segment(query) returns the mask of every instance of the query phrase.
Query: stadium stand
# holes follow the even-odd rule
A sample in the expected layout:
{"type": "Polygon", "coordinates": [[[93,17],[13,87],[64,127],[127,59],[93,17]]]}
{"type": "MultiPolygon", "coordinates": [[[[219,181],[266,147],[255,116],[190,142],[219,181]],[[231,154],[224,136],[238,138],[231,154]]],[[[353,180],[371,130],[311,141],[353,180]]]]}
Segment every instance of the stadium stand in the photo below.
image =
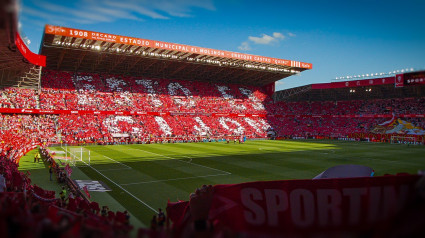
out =
{"type": "MultiPolygon", "coordinates": [[[[425,100],[423,86],[410,85],[398,90],[389,84],[372,86],[380,92],[365,98],[366,93],[348,94],[344,90],[311,85],[306,86],[306,92],[278,101],[279,91],[273,97],[268,89],[277,80],[310,68],[311,64],[289,61],[289,65],[273,65],[275,70],[251,70],[242,67],[246,62],[240,59],[220,58],[226,63],[231,62],[233,67],[223,69],[203,62],[191,65],[192,53],[150,48],[149,53],[160,55],[183,55],[191,60],[183,59],[166,69],[159,67],[147,67],[141,71],[135,67],[116,67],[120,54],[111,54],[105,62],[97,51],[89,52],[87,57],[82,56],[79,50],[58,46],[58,38],[76,42],[75,37],[45,33],[43,46],[56,44],[56,47],[42,47],[42,53],[48,56],[46,69],[46,60],[40,55],[25,56],[22,52],[29,52],[17,33],[16,16],[1,7],[0,42],[2,46],[1,62],[12,65],[10,71],[2,70],[0,96],[0,172],[5,182],[0,195],[0,230],[8,231],[6,237],[75,237],[128,237],[131,228],[124,213],[101,210],[99,204],[87,200],[85,196],[67,176],[64,181],[74,197],[64,200],[57,198],[55,193],[31,184],[29,176],[18,171],[17,164],[22,155],[39,146],[44,159],[52,166],[59,180],[64,168],[54,162],[47,147],[53,144],[65,143],[70,144],[159,143],[214,141],[244,137],[255,139],[267,137],[270,131],[274,131],[278,138],[323,138],[383,141],[390,141],[390,137],[399,133],[394,127],[404,131],[417,130],[416,138],[418,143],[424,143],[425,111],[425,100]],[[70,54],[68,63],[64,63],[58,56],[66,51],[70,54]],[[31,69],[38,78],[25,76],[31,69]]],[[[152,66],[164,60],[148,56],[132,61],[135,57],[128,57],[124,60],[134,66],[138,62],[152,66]]],[[[93,40],[92,43],[113,50],[120,46],[111,43],[93,40]]],[[[140,46],[126,45],[126,49],[139,50],[140,46]]],[[[253,62],[266,68],[267,63],[253,62]]],[[[199,60],[201,55],[194,55],[199,60]]]]}
{"type": "Polygon", "coordinates": [[[258,88],[250,86],[229,85],[225,86],[199,82],[193,82],[160,79],[156,80],[112,75],[82,74],[70,75],[72,74],[45,70],[43,76],[42,83],[43,87],[40,96],[40,108],[45,109],[90,110],[97,110],[104,111],[111,110],[132,111],[136,110],[143,111],[172,112],[198,113],[202,112],[207,113],[217,112],[226,113],[265,114],[266,112],[263,104],[271,99],[258,88]],[[54,105],[59,105],[55,109],[54,105]]]}
{"type": "Polygon", "coordinates": [[[327,138],[368,137],[383,137],[368,135],[374,127],[387,120],[393,114],[410,121],[416,127],[424,127],[424,117],[410,117],[425,111],[425,97],[338,101],[282,101],[274,103],[261,89],[252,86],[232,85],[226,86],[208,83],[159,79],[142,79],[135,77],[130,77],[81,73],[75,74],[46,70],[43,74],[40,93],[33,89],[6,88],[1,91],[4,108],[52,110],[50,116],[37,115],[23,116],[16,114],[8,115],[7,120],[15,116],[24,123],[23,135],[31,132],[34,138],[30,141],[34,144],[53,143],[102,143],[125,142],[142,143],[153,138],[188,137],[192,138],[207,137],[219,138],[244,135],[250,138],[263,138],[267,136],[267,131],[271,128],[281,137],[327,138]],[[39,127],[38,133],[32,133],[39,127]],[[79,114],[72,114],[73,110],[79,114]],[[136,116],[135,112],[142,112],[136,116]]]}
{"type": "MultiPolygon", "coordinates": [[[[31,180],[28,175],[18,171],[18,166],[15,161],[2,154],[0,157],[0,173],[6,182],[0,193],[0,226],[2,231],[5,232],[4,237],[128,237],[129,231],[132,229],[122,212],[111,213],[107,217],[100,214],[99,204],[95,202],[90,202],[82,197],[76,189],[69,189],[71,195],[65,200],[59,199],[55,197],[55,192],[45,190],[35,185],[31,185],[31,180]]],[[[48,150],[42,149],[44,156],[48,157],[48,150]]]]}

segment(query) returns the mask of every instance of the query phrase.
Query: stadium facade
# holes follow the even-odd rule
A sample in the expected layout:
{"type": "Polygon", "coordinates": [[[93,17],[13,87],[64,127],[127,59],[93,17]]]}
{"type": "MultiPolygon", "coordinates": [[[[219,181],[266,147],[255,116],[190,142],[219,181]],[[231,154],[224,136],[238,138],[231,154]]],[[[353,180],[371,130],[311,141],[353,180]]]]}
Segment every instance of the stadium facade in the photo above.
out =
{"type": "MultiPolygon", "coordinates": [[[[70,168],[63,168],[54,161],[47,146],[57,144],[100,144],[205,142],[271,138],[360,140],[423,145],[425,140],[425,72],[412,72],[389,77],[311,85],[275,92],[274,85],[276,81],[313,68],[311,63],[272,58],[192,46],[49,25],[45,29],[39,54],[32,53],[26,46],[17,30],[16,12],[2,7],[0,36],[1,86],[0,109],[1,169],[8,182],[7,190],[16,189],[12,193],[0,193],[0,198],[7,208],[26,207],[27,195],[43,204],[44,212],[54,220],[61,220],[61,212],[80,219],[77,227],[91,224],[95,227],[102,227],[99,234],[128,236],[129,227],[124,213],[115,213],[113,221],[99,220],[98,216],[83,217],[72,213],[68,203],[67,210],[51,204],[58,202],[55,194],[31,184],[28,176],[19,172],[15,163],[27,152],[39,146],[44,159],[68,182],[69,188],[85,198],[72,208],[86,209],[82,213],[92,215],[93,210],[100,212],[99,204],[89,201],[87,187],[83,191],[69,179],[70,168]]],[[[282,234],[312,236],[324,231],[326,235],[340,235],[342,230],[362,235],[384,220],[390,225],[392,215],[413,204],[424,211],[413,185],[421,180],[419,176],[405,175],[395,178],[391,177],[344,179],[313,181],[309,180],[262,182],[215,186],[217,196],[211,199],[211,208],[219,224],[226,224],[236,232],[278,236],[282,234]],[[367,219],[361,219],[358,212],[369,215],[367,219]],[[237,212],[228,212],[235,207],[237,212]]],[[[184,229],[188,227],[205,228],[208,224],[192,224],[181,218],[189,210],[187,201],[169,205],[176,228],[176,237],[185,237],[184,229]]],[[[16,217],[30,214],[24,209],[22,214],[15,210],[16,217]]]]}
{"type": "Polygon", "coordinates": [[[345,138],[366,140],[391,141],[391,136],[405,134],[415,138],[416,143],[423,143],[423,108],[395,110],[389,104],[407,107],[412,104],[422,105],[425,80],[424,72],[412,72],[391,77],[308,85],[274,93],[274,82],[312,68],[311,63],[272,58],[192,46],[56,26],[46,25],[39,54],[32,53],[23,42],[17,31],[6,30],[9,52],[22,57],[15,71],[5,69],[2,75],[4,102],[0,109],[2,113],[21,115],[50,115],[47,124],[56,124],[56,128],[50,128],[48,137],[40,137],[39,141],[33,141],[29,144],[74,143],[98,143],[103,144],[119,142],[141,143],[210,140],[219,140],[238,137],[259,138],[271,137],[284,138],[345,138]],[[67,125],[67,120],[80,121],[94,120],[90,127],[83,129],[84,124],[67,125]],[[395,117],[401,121],[396,120],[386,129],[374,130],[384,122],[395,117]],[[344,105],[352,103],[358,110],[344,111],[344,105]],[[22,102],[18,99],[25,96],[32,98],[22,102]],[[367,109],[370,102],[375,110],[367,109]],[[343,118],[350,118],[351,122],[346,122],[343,118]]]}

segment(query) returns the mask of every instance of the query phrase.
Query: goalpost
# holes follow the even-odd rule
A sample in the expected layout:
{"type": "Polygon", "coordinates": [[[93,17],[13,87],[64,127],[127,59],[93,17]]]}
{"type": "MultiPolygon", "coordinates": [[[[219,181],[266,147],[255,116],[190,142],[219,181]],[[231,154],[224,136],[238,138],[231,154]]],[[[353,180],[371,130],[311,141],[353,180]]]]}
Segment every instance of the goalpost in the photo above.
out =
{"type": "Polygon", "coordinates": [[[61,145],[62,148],[65,152],[65,157],[69,157],[70,164],[73,166],[77,166],[79,162],[80,164],[81,165],[89,165],[90,167],[91,155],[91,151],[87,149],[82,146],[76,147],[68,147],[66,143],[65,146],[61,145]]]}
{"type": "Polygon", "coordinates": [[[391,136],[391,144],[406,144],[417,145],[416,137],[410,136],[391,136]]]}

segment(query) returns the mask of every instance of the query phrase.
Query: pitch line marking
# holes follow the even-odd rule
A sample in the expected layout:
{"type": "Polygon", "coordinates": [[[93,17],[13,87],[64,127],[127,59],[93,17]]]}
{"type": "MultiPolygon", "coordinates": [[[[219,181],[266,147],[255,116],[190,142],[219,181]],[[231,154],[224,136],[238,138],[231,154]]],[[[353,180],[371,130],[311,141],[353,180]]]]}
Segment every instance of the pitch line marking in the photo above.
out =
{"type": "MultiPolygon", "coordinates": [[[[159,154],[152,152],[136,148],[132,148],[130,149],[137,150],[145,152],[156,155],[171,159],[186,163],[194,165],[205,168],[217,171],[219,171],[228,175],[232,174],[229,172],[218,169],[212,168],[207,166],[201,165],[198,164],[185,161],[184,161],[180,159],[173,158],[165,155],[159,154]]],[[[183,156],[183,157],[192,159],[190,158],[192,157],[185,156],[183,156]]]]}
{"type": "Polygon", "coordinates": [[[156,214],[157,212],[158,211],[147,204],[147,203],[141,200],[137,197],[125,189],[120,185],[115,182],[106,176],[98,170],[93,167],[89,165],[84,161],[81,161],[84,163],[89,167],[98,173],[105,178],[118,187],[125,192],[138,201],[150,209],[156,214]]]}
{"type": "Polygon", "coordinates": [[[186,177],[170,179],[157,180],[141,182],[130,183],[124,184],[120,184],[124,186],[133,185],[143,184],[154,183],[161,182],[172,181],[183,180],[197,178],[213,177],[217,176],[221,176],[230,175],[228,174],[216,174],[212,175],[198,176],[186,177]]]}
{"type": "Polygon", "coordinates": [[[408,162],[404,161],[390,160],[384,160],[375,158],[359,157],[359,159],[372,160],[384,163],[397,163],[408,164],[413,165],[417,165],[420,163],[408,162]]]}
{"type": "Polygon", "coordinates": [[[108,169],[98,170],[101,171],[107,171],[122,170],[126,170],[133,169],[131,167],[129,168],[120,168],[112,169],[108,169]]]}
{"type": "Polygon", "coordinates": [[[124,166],[128,168],[128,169],[132,169],[133,168],[129,166],[120,162],[113,159],[107,156],[103,155],[102,156],[104,157],[115,162],[124,166]]]}
{"type": "Polygon", "coordinates": [[[192,163],[192,158],[187,156],[183,156],[183,157],[191,159],[190,160],[189,162],[187,161],[182,160],[178,159],[177,160],[182,162],[190,164],[195,165],[209,169],[210,169],[222,172],[228,175],[232,174],[229,172],[217,169],[206,166],[201,165],[194,163],[192,163]]]}

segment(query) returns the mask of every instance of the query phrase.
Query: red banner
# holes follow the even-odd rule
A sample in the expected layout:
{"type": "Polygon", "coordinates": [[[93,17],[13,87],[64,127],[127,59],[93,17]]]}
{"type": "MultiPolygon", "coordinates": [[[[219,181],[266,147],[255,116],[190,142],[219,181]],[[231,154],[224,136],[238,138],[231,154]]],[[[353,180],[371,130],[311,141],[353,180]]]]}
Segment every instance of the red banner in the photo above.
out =
{"type": "Polygon", "coordinates": [[[263,87],[263,88],[265,92],[268,96],[272,97],[272,96],[275,91],[275,82],[271,83],[263,87]]]}
{"type": "MultiPolygon", "coordinates": [[[[269,117],[277,117],[279,118],[284,117],[293,118],[291,117],[304,118],[391,118],[394,116],[391,114],[374,114],[354,115],[328,115],[324,114],[326,115],[266,115],[269,117]]],[[[400,114],[396,117],[403,118],[421,118],[425,117],[425,114],[400,114]]]]}
{"type": "Polygon", "coordinates": [[[253,55],[212,49],[193,46],[172,43],[150,40],[130,37],[111,34],[82,30],[50,25],[46,25],[45,30],[45,34],[49,34],[80,38],[94,40],[104,41],[117,43],[131,45],[154,48],[185,52],[197,54],[215,56],[257,62],[303,68],[308,69],[312,69],[312,63],[307,63],[287,60],[253,55]]]}
{"type": "Polygon", "coordinates": [[[110,115],[148,115],[157,116],[180,115],[189,115],[193,116],[200,115],[205,115],[219,117],[266,117],[266,114],[246,114],[224,113],[191,113],[181,112],[177,113],[173,112],[150,112],[128,111],[102,111],[80,110],[56,110],[34,109],[27,109],[5,108],[0,108],[0,113],[26,114],[78,114],[83,115],[81,114],[110,115]]]}
{"type": "Polygon", "coordinates": [[[394,77],[388,77],[384,78],[379,78],[369,79],[350,81],[338,82],[326,83],[316,84],[312,84],[312,89],[324,89],[335,88],[356,87],[373,86],[377,85],[394,84],[395,80],[394,81],[394,77]]]}
{"type": "Polygon", "coordinates": [[[86,185],[85,187],[84,185],[83,190],[89,199],[91,198],[91,196],[86,185]]]}
{"type": "Polygon", "coordinates": [[[72,172],[72,168],[68,165],[70,164],[66,164],[65,169],[67,173],[68,177],[71,177],[72,172]]]}
{"type": "MultiPolygon", "coordinates": [[[[77,114],[84,115],[82,114],[109,115],[125,115],[129,116],[134,115],[148,115],[157,116],[180,115],[189,115],[193,116],[202,115],[218,117],[261,117],[263,118],[268,116],[271,117],[292,117],[311,118],[315,117],[320,118],[390,118],[394,115],[390,114],[375,114],[353,115],[289,115],[246,114],[224,113],[187,113],[183,112],[179,113],[171,112],[150,112],[128,111],[101,111],[79,110],[57,110],[35,109],[26,109],[4,108],[0,108],[0,113],[21,114],[77,114]]],[[[425,114],[401,114],[397,117],[404,118],[421,118],[425,117],[425,114]]]]}
{"type": "Polygon", "coordinates": [[[17,47],[23,56],[32,64],[44,67],[46,66],[46,56],[36,54],[30,51],[21,38],[18,32],[17,31],[15,38],[15,43],[17,47]]]}
{"type": "Polygon", "coordinates": [[[404,87],[404,75],[402,74],[397,74],[395,77],[395,81],[394,85],[396,88],[399,87],[404,87]]]}
{"type": "MultiPolygon", "coordinates": [[[[319,232],[339,231],[350,232],[368,231],[391,219],[412,202],[415,197],[415,184],[421,176],[413,175],[331,179],[305,180],[292,180],[261,182],[254,182],[231,185],[215,185],[212,200],[208,215],[209,219],[217,226],[221,226],[240,233],[248,233],[253,236],[264,234],[270,235],[295,234],[315,234],[319,232]]],[[[176,229],[184,230],[191,216],[188,202],[181,203],[170,203],[167,209],[176,229]]]]}
{"type": "Polygon", "coordinates": [[[404,84],[407,85],[421,85],[425,84],[425,71],[419,71],[421,72],[417,72],[404,74],[404,84]]]}

